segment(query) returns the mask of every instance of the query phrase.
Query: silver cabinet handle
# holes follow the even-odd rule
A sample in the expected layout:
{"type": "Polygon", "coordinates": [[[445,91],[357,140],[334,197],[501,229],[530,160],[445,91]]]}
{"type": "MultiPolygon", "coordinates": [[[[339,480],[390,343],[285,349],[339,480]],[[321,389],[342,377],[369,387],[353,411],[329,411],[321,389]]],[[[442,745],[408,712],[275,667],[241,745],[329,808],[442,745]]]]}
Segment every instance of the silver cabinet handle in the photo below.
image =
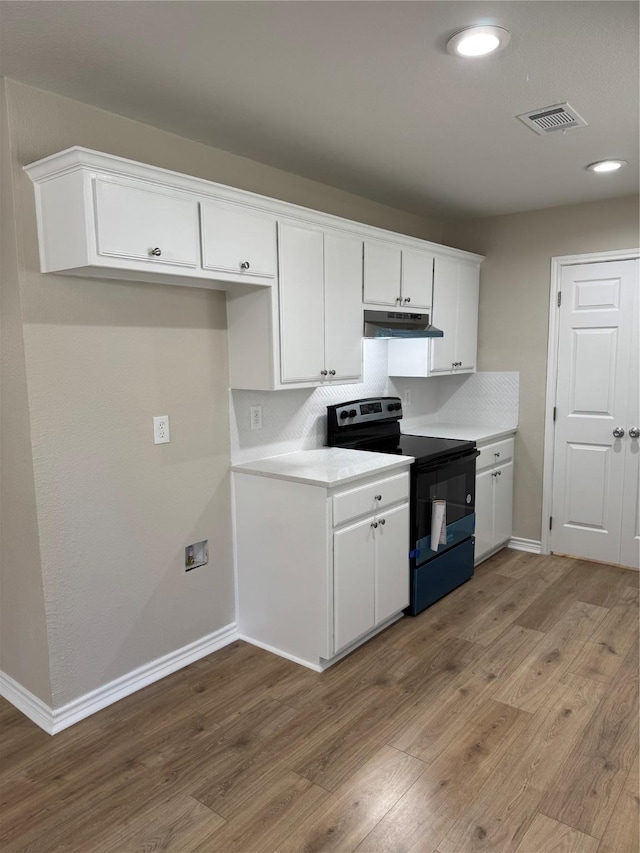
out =
{"type": "Polygon", "coordinates": [[[629,435],[632,439],[636,439],[640,437],[640,429],[637,427],[631,427],[629,430],[629,435]]]}
{"type": "Polygon", "coordinates": [[[378,522],[373,522],[372,524],[371,522],[371,527],[375,529],[376,528],[378,527],[378,522]]]}
{"type": "Polygon", "coordinates": [[[501,476],[501,473],[503,473],[499,470],[496,472],[497,476],[501,476]]]}
{"type": "Polygon", "coordinates": [[[250,267],[250,262],[246,261],[244,261],[240,263],[240,268],[244,270],[248,270],[250,267]]]}
{"type": "Polygon", "coordinates": [[[149,250],[149,255],[152,256],[157,257],[161,256],[162,253],[160,248],[156,247],[149,250]]]}
{"type": "Polygon", "coordinates": [[[329,375],[335,376],[336,375],[336,371],[334,370],[329,370],[329,375]]]}
{"type": "Polygon", "coordinates": [[[405,303],[408,304],[411,302],[411,298],[410,297],[406,297],[404,300],[405,303]]]}
{"type": "Polygon", "coordinates": [[[402,298],[401,296],[397,296],[395,300],[396,303],[402,303],[402,298]]]}
{"type": "Polygon", "coordinates": [[[612,433],[615,438],[622,438],[625,434],[625,430],[621,427],[618,427],[614,428],[612,433]]]}
{"type": "Polygon", "coordinates": [[[501,457],[500,456],[500,452],[494,452],[494,456],[497,458],[501,457]]]}
{"type": "Polygon", "coordinates": [[[497,472],[492,472],[492,477],[495,477],[493,478],[497,477],[497,472]]]}
{"type": "Polygon", "coordinates": [[[382,499],[382,495],[380,494],[374,496],[376,501],[381,501],[382,499]]]}
{"type": "Polygon", "coordinates": [[[320,375],[324,376],[328,375],[328,371],[325,369],[320,371],[320,375]]]}
{"type": "Polygon", "coordinates": [[[384,526],[386,522],[384,518],[382,518],[379,523],[384,526]]]}

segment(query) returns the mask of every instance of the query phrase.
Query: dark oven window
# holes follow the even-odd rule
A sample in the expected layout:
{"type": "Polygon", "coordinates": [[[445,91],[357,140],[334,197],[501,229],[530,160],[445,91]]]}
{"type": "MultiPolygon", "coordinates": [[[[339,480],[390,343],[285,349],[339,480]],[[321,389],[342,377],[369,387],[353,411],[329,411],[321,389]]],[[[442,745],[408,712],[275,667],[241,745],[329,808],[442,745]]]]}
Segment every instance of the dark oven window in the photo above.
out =
{"type": "Polygon", "coordinates": [[[413,490],[414,510],[412,516],[415,527],[415,542],[431,534],[431,518],[432,500],[446,500],[446,521],[448,526],[474,513],[475,495],[475,454],[470,458],[451,463],[445,462],[442,467],[417,469],[414,473],[414,486],[413,490]]]}

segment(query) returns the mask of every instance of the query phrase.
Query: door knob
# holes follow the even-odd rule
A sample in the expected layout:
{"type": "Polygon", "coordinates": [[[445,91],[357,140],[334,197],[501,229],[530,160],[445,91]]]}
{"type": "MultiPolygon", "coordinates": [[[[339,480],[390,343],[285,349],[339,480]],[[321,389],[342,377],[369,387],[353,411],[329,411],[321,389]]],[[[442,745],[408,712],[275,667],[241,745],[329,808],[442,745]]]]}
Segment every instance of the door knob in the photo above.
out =
{"type": "Polygon", "coordinates": [[[637,427],[631,427],[629,430],[629,436],[634,439],[636,439],[640,437],[640,429],[637,427]]]}
{"type": "Polygon", "coordinates": [[[622,438],[625,434],[625,430],[621,427],[618,427],[614,428],[612,433],[615,438],[622,438]]]}
{"type": "Polygon", "coordinates": [[[328,375],[328,371],[325,369],[323,370],[321,370],[320,373],[323,377],[324,376],[328,375]]]}

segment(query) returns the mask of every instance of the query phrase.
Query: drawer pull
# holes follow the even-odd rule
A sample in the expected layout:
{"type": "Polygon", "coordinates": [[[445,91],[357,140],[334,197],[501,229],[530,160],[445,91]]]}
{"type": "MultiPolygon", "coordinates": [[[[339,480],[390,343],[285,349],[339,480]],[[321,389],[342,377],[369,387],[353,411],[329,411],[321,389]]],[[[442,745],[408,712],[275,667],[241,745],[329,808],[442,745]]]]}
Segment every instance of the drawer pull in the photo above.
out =
{"type": "Polygon", "coordinates": [[[250,269],[250,262],[246,261],[244,261],[240,263],[240,267],[242,270],[246,270],[250,269]]]}
{"type": "Polygon", "coordinates": [[[497,458],[501,457],[500,456],[500,452],[495,452],[494,455],[497,458]]]}
{"type": "Polygon", "coordinates": [[[160,257],[162,253],[160,248],[156,247],[149,250],[149,255],[155,257],[160,257]]]}
{"type": "Polygon", "coordinates": [[[376,529],[378,526],[378,522],[372,522],[371,525],[372,528],[376,529]]]}
{"type": "Polygon", "coordinates": [[[381,524],[379,525],[385,525],[386,522],[384,518],[380,519],[379,523],[381,524]]]}
{"type": "Polygon", "coordinates": [[[382,499],[382,495],[380,494],[377,495],[376,494],[374,499],[377,501],[381,501],[382,499]]]}

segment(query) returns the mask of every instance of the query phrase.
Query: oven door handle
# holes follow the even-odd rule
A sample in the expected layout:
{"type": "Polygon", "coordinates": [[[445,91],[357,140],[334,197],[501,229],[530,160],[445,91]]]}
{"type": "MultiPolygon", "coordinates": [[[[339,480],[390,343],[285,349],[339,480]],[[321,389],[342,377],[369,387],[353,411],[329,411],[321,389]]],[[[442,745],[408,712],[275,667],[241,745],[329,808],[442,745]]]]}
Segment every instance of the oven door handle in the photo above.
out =
{"type": "Polygon", "coordinates": [[[472,451],[466,451],[455,456],[441,457],[430,462],[418,465],[418,469],[420,472],[433,470],[441,468],[464,461],[470,461],[476,458],[480,455],[480,451],[476,449],[472,451]]]}

